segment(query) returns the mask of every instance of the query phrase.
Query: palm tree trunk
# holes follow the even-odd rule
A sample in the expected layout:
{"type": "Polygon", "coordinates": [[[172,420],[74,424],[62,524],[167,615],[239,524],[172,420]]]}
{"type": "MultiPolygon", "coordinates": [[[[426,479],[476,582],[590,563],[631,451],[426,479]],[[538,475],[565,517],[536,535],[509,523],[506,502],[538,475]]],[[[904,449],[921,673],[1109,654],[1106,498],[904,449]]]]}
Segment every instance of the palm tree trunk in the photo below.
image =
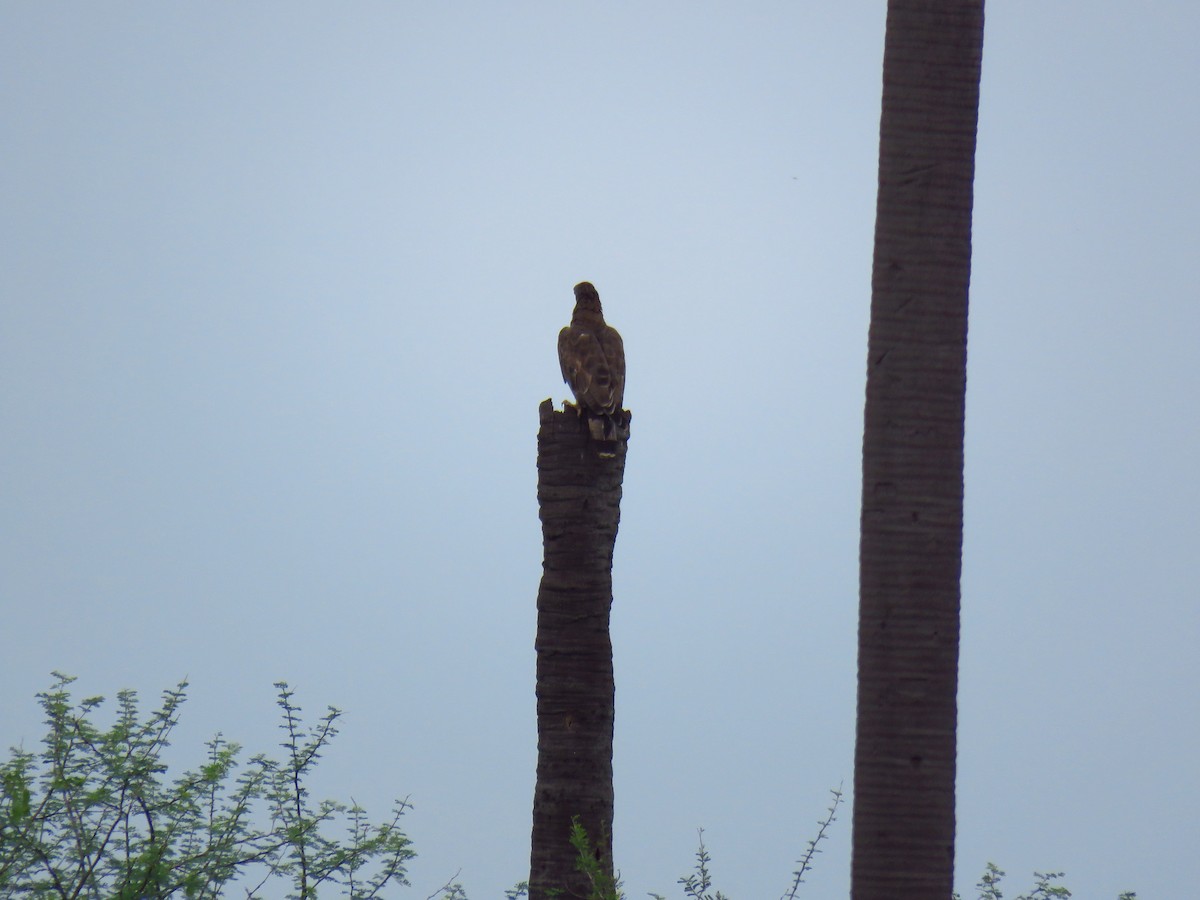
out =
{"type": "Polygon", "coordinates": [[[612,594],[611,568],[617,531],[628,430],[620,427],[617,438],[597,445],[574,411],[555,412],[549,399],[539,408],[538,461],[538,502],[543,531],[544,569],[537,600],[536,671],[538,758],[533,817],[529,900],[547,900],[557,888],[562,898],[587,898],[591,882],[576,867],[578,854],[569,841],[573,819],[577,818],[588,834],[604,873],[611,877],[613,808],[612,757],[615,693],[609,623],[612,594]]]}
{"type": "Polygon", "coordinates": [[[859,667],[851,893],[853,900],[949,899],[952,894],[955,826],[955,781],[967,320],[975,148],[983,33],[983,0],[889,0],[886,28],[877,209],[864,435],[860,567],[859,667]]]}

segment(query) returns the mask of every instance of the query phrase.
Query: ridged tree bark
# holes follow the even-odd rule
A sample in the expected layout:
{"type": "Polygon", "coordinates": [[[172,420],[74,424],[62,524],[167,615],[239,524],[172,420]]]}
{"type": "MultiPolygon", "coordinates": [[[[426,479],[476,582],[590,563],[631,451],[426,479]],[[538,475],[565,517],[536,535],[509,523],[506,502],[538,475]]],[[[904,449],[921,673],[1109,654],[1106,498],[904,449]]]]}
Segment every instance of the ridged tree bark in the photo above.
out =
{"type": "Polygon", "coordinates": [[[603,872],[612,876],[613,780],[612,759],[615,691],[609,623],[612,594],[611,572],[628,435],[627,418],[614,439],[599,441],[584,427],[575,411],[555,412],[550,399],[541,404],[538,440],[538,503],[543,532],[544,569],[537,597],[536,672],[538,759],[534,799],[529,900],[548,900],[556,889],[560,898],[587,898],[591,883],[576,867],[578,854],[569,841],[573,818],[578,818],[596,850],[603,872]]]}
{"type": "Polygon", "coordinates": [[[878,186],[864,435],[860,563],[860,611],[851,900],[950,899],[953,886],[957,701],[967,323],[974,165],[983,33],[983,0],[889,0],[886,26],[878,186]]]}

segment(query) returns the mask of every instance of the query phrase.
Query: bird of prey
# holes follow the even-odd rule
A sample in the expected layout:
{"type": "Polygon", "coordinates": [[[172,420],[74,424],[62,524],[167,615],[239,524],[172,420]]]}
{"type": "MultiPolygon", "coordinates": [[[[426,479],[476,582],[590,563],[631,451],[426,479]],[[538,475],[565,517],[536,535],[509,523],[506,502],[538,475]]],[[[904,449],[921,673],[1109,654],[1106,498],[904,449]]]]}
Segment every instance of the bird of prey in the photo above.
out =
{"type": "Polygon", "coordinates": [[[626,368],[622,339],[616,330],[605,322],[598,293],[590,282],[581,282],[574,287],[576,301],[570,325],[560,331],[558,342],[559,360],[564,381],[570,386],[580,410],[615,424],[621,413],[624,393],[626,368]]]}

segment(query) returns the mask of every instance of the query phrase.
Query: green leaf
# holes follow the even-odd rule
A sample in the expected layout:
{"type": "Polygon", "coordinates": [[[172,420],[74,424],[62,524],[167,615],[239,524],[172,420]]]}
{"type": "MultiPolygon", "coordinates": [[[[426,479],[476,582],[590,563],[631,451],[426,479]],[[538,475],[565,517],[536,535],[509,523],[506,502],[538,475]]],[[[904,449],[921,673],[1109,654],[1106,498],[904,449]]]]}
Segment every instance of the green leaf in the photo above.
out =
{"type": "Polygon", "coordinates": [[[29,787],[20,771],[9,770],[4,772],[4,790],[10,801],[9,818],[11,823],[18,824],[29,815],[31,808],[31,793],[29,787]]]}

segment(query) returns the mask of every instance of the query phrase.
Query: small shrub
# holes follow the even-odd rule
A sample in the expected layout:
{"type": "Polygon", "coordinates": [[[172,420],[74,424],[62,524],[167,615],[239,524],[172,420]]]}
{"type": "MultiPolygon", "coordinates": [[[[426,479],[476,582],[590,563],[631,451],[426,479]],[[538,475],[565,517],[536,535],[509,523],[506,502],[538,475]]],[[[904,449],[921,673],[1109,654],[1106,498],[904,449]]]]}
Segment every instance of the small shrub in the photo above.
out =
{"type": "Polygon", "coordinates": [[[101,900],[161,900],[173,897],[208,900],[236,880],[248,898],[260,897],[267,885],[287,884],[289,898],[314,899],[318,888],[333,887],[352,900],[374,900],[389,883],[405,884],[405,863],[415,855],[397,823],[410,804],[398,800],[388,821],[374,826],[357,803],[312,802],[305,782],[336,733],[340,712],[331,706],[314,727],[306,729],[287,683],[276,683],[284,733],[282,761],[260,754],[239,765],[240,747],[218,735],[207,743],[207,759],[199,768],[170,781],[162,757],[186,696],[186,681],[163,693],[162,707],[142,718],[134,691],[118,693],[116,723],[104,731],[91,718],[105,700],[95,696],[73,705],[68,688],[73,679],[55,672],[55,686],[38,696],[49,730],[38,753],[15,749],[0,767],[0,895],[101,900]],[[341,825],[344,836],[332,837],[330,829],[341,825]]]}

